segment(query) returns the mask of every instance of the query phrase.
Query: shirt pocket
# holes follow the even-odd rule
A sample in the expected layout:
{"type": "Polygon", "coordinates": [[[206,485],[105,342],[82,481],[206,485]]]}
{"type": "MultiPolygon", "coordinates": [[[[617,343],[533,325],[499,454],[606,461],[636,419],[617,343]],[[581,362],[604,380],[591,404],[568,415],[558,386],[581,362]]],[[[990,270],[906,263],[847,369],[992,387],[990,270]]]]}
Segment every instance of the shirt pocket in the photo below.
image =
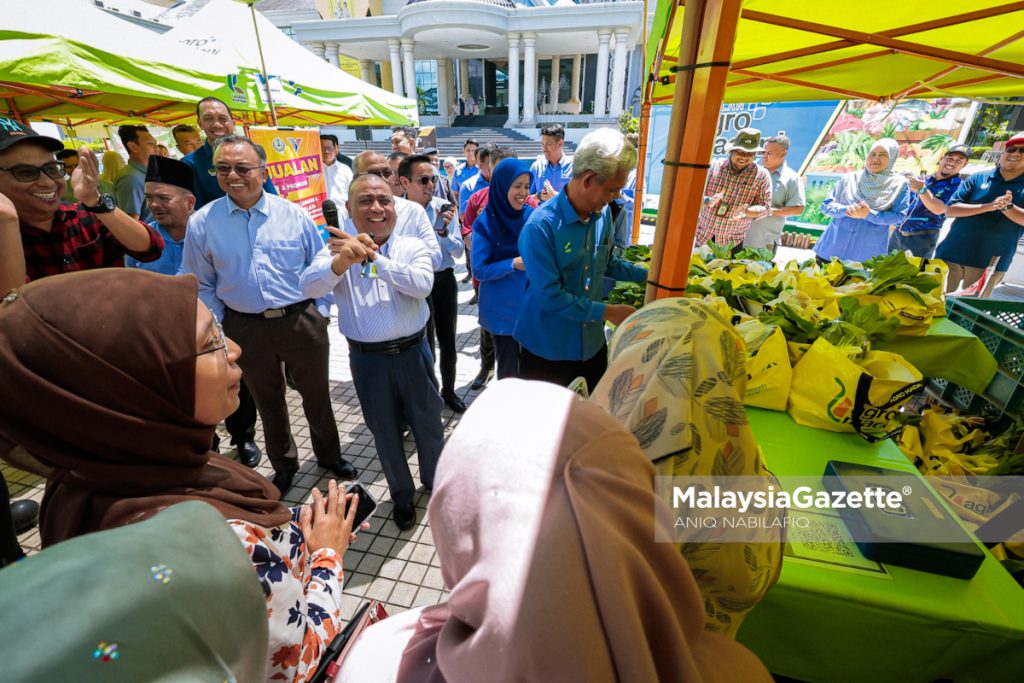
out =
{"type": "Polygon", "coordinates": [[[104,245],[101,235],[97,235],[91,241],[75,246],[71,250],[71,254],[65,255],[64,262],[64,271],[85,269],[94,267],[104,265],[103,258],[104,245]]]}
{"type": "Polygon", "coordinates": [[[270,266],[282,272],[301,272],[306,267],[306,255],[304,246],[301,240],[268,240],[261,248],[270,266]]]}

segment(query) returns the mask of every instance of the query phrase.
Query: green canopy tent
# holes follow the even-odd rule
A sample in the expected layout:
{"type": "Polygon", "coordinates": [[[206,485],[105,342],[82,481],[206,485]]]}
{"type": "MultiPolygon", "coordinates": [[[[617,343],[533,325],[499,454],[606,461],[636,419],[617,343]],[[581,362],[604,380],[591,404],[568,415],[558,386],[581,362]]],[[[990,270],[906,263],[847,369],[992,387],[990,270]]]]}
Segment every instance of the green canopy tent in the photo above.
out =
{"type": "Polygon", "coordinates": [[[840,99],[896,100],[904,98],[1012,96],[1024,93],[1024,2],[1003,3],[981,0],[934,0],[928,3],[901,3],[888,0],[865,0],[855,3],[788,0],[660,0],[647,50],[648,84],[644,112],[654,103],[672,103],[675,113],[669,135],[648,298],[678,295],[685,287],[703,188],[721,103],[840,99]]]}
{"type": "MultiPolygon", "coordinates": [[[[42,120],[67,125],[143,121],[168,127],[194,116],[195,103],[209,95],[227,101],[242,123],[268,125],[272,120],[258,73],[235,64],[228,65],[196,50],[162,40],[160,35],[110,15],[90,4],[73,0],[48,0],[45,13],[30,0],[14,0],[9,3],[0,36],[0,107],[16,118],[42,120]]],[[[389,94],[379,101],[369,85],[360,93],[328,91],[310,87],[304,97],[289,99],[290,108],[278,120],[279,125],[405,125],[415,120],[415,102],[389,94]]],[[[302,91],[302,84],[292,83],[290,89],[302,91]]]]}

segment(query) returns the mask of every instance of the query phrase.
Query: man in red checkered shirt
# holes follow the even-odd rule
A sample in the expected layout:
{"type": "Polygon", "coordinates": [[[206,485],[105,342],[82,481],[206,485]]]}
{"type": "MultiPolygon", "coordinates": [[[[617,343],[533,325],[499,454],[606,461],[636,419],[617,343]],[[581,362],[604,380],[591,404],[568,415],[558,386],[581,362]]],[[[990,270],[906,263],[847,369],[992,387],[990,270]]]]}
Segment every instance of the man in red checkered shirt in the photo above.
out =
{"type": "Polygon", "coordinates": [[[85,147],[78,151],[80,162],[72,178],[74,194],[79,201],[78,206],[62,204],[61,199],[67,183],[64,164],[56,160],[53,153],[64,147],[57,139],[39,135],[29,127],[9,118],[0,117],[0,195],[10,201],[0,201],[0,224],[7,226],[18,224],[24,252],[27,281],[50,275],[107,266],[122,266],[126,252],[143,263],[160,257],[164,244],[158,232],[115,207],[112,197],[98,192],[99,167],[95,154],[85,147]]]}
{"type": "Polygon", "coordinates": [[[709,171],[704,194],[704,204],[699,215],[696,236],[696,247],[713,240],[718,245],[730,244],[738,246],[742,243],[752,221],[767,216],[772,198],[770,175],[766,169],[754,163],[756,154],[764,151],[760,144],[761,133],[758,129],[746,128],[739,131],[736,136],[726,147],[729,158],[713,162],[709,171]]]}

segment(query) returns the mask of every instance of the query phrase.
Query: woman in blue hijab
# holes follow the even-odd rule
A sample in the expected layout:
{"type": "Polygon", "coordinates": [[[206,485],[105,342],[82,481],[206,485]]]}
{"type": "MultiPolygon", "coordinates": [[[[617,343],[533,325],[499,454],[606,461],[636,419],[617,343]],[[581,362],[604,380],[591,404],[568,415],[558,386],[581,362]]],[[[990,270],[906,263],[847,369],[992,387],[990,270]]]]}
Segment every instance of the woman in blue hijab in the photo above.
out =
{"type": "Polygon", "coordinates": [[[494,336],[498,378],[518,377],[519,363],[519,346],[512,336],[526,284],[526,275],[518,247],[519,234],[533,209],[526,204],[533,175],[527,163],[515,158],[508,158],[501,161],[492,171],[487,206],[474,222],[471,253],[473,273],[480,282],[479,299],[479,321],[482,327],[494,336]]]}

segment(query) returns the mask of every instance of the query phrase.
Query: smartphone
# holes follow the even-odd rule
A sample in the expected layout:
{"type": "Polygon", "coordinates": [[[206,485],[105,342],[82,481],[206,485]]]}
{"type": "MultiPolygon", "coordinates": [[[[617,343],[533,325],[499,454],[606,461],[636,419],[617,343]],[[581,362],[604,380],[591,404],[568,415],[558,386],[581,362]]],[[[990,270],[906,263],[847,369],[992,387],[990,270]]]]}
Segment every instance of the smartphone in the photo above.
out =
{"type": "Polygon", "coordinates": [[[358,505],[355,518],[353,525],[353,531],[358,530],[359,526],[373,513],[377,506],[377,503],[364,486],[358,482],[354,482],[346,488],[346,493],[353,493],[358,495],[358,505]]]}
{"type": "Polygon", "coordinates": [[[433,227],[436,232],[444,232],[446,228],[446,221],[444,214],[448,211],[454,208],[454,205],[450,203],[445,203],[439,210],[435,219],[435,223],[433,227]]]}

